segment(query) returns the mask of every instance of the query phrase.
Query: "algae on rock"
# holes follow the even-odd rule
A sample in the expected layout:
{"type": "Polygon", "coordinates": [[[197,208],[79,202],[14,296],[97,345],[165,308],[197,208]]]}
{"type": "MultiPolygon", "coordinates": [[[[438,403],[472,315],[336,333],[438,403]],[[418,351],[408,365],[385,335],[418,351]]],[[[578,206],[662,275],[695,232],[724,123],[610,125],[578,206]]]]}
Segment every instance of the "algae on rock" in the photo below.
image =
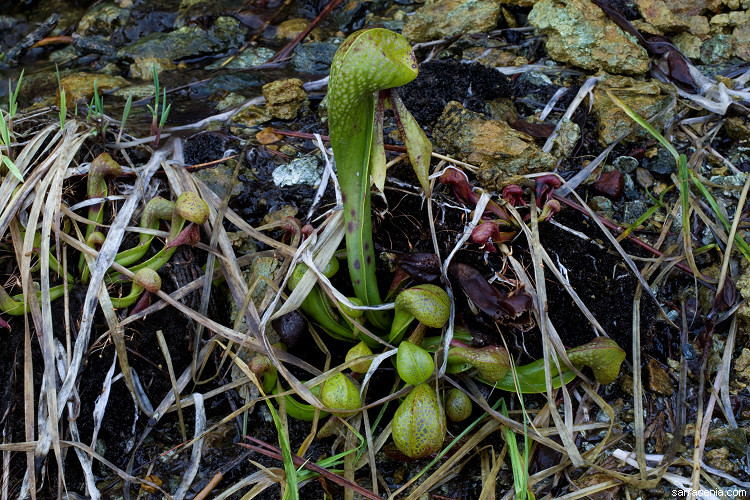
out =
{"type": "Polygon", "coordinates": [[[458,102],[452,101],[445,107],[433,130],[433,137],[439,146],[462,161],[480,166],[477,176],[485,187],[496,188],[508,177],[552,170],[556,164],[555,158],[538,147],[531,136],[513,129],[504,121],[489,119],[478,113],[467,110],[458,102]]]}
{"type": "Polygon", "coordinates": [[[625,33],[598,8],[592,2],[585,0],[541,0],[535,4],[528,18],[529,23],[535,26],[547,36],[546,48],[548,53],[554,60],[590,70],[601,70],[615,74],[624,74],[641,75],[647,73],[649,66],[649,58],[645,49],[630,35],[625,33]]]}

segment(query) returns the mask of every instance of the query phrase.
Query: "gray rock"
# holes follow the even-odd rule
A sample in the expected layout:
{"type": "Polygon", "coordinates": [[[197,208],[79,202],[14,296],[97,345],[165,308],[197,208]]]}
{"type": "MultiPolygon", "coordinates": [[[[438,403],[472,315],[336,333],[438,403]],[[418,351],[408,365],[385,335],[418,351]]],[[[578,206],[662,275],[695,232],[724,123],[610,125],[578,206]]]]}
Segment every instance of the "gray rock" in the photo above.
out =
{"type": "Polygon", "coordinates": [[[272,173],[272,177],[275,184],[280,187],[290,186],[304,184],[314,186],[318,184],[321,178],[322,172],[322,165],[316,155],[308,155],[294,159],[289,164],[277,166],[272,173]]]}
{"type": "Polygon", "coordinates": [[[230,62],[223,66],[222,65],[228,58],[224,58],[209,65],[205,68],[210,70],[217,69],[242,69],[251,68],[263,64],[273,57],[274,51],[265,47],[249,47],[232,58],[230,62]]]}
{"type": "MultiPolygon", "coordinates": [[[[236,164],[236,160],[230,160],[225,163],[214,166],[216,167],[199,170],[193,174],[206,184],[219,198],[223,199],[226,195],[227,187],[232,178],[233,172],[236,164]]],[[[242,192],[242,187],[239,181],[232,186],[232,191],[230,199],[234,198],[242,192]]]]}
{"type": "Polygon", "coordinates": [[[747,438],[744,429],[736,429],[726,426],[714,428],[709,430],[706,443],[707,446],[716,448],[723,447],[727,448],[729,452],[737,458],[744,457],[747,449],[747,438]]]}
{"type": "Polygon", "coordinates": [[[183,27],[168,33],[153,33],[119,50],[118,57],[132,60],[142,57],[161,57],[176,60],[219,52],[239,47],[245,39],[246,30],[237,20],[227,17],[219,17],[208,30],[192,25],[183,27]]]}
{"type": "Polygon", "coordinates": [[[676,172],[677,166],[674,158],[665,148],[659,147],[658,150],[657,155],[651,158],[644,158],[643,163],[644,167],[655,173],[664,175],[676,172]]]}
{"type": "Polygon", "coordinates": [[[593,196],[588,204],[591,209],[600,214],[608,218],[612,218],[614,213],[612,201],[608,198],[604,196],[593,196]]]}
{"type": "Polygon", "coordinates": [[[298,45],[295,49],[292,58],[292,64],[296,71],[304,74],[317,75],[327,74],[329,72],[333,57],[339,45],[326,42],[312,42],[298,45]]]}
{"type": "Polygon", "coordinates": [[[78,24],[76,32],[82,35],[104,35],[108,36],[118,29],[126,24],[130,16],[130,10],[119,7],[110,2],[106,2],[95,6],[85,13],[78,24]]]}
{"type": "Polygon", "coordinates": [[[613,166],[623,173],[630,173],[634,172],[639,165],[638,159],[630,156],[620,156],[613,161],[613,166]]]}
{"type": "Polygon", "coordinates": [[[206,84],[209,90],[213,92],[220,90],[231,92],[241,93],[254,92],[258,91],[262,83],[258,74],[247,72],[245,73],[230,73],[217,76],[213,78],[206,84]]]}
{"type": "Polygon", "coordinates": [[[720,34],[702,43],[700,51],[701,62],[705,64],[720,64],[727,61],[732,56],[732,43],[733,39],[731,35],[720,34]]]}
{"type": "Polygon", "coordinates": [[[647,211],[648,205],[644,201],[640,200],[636,200],[624,203],[624,208],[623,219],[625,223],[630,224],[634,223],[637,219],[647,211]]]}

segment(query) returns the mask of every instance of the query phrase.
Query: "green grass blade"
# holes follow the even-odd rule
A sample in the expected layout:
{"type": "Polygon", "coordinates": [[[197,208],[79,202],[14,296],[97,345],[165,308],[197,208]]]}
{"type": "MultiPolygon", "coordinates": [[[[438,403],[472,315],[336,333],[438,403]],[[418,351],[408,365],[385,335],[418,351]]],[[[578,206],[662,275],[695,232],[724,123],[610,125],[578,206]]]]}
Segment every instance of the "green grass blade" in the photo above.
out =
{"type": "Polygon", "coordinates": [[[152,66],[153,73],[154,91],[154,108],[149,107],[151,111],[154,118],[155,119],[158,113],[159,105],[160,88],[159,84],[158,75],[157,69],[155,63],[152,66]]]}
{"type": "Polygon", "coordinates": [[[66,96],[64,88],[61,88],[60,97],[60,107],[59,114],[60,124],[61,130],[64,129],[66,117],[67,110],[66,103],[66,96]]]}
{"type": "Polygon", "coordinates": [[[121,123],[121,129],[124,128],[131,109],[133,94],[129,95],[129,96],[124,108],[121,123]]]}
{"type": "Polygon", "coordinates": [[[14,91],[11,92],[11,86],[9,81],[9,118],[12,119],[15,115],[17,108],[17,100],[18,94],[22,81],[24,74],[25,69],[23,69],[19,77],[14,91]]]}
{"type": "Polygon", "coordinates": [[[673,146],[665,139],[661,133],[657,130],[647,121],[609,91],[607,93],[611,100],[627,114],[632,119],[663,145],[670,153],[674,157],[676,162],[679,162],[679,155],[673,146]]]}
{"type": "Polygon", "coordinates": [[[166,122],[168,116],[171,109],[171,102],[166,108],[162,108],[164,109],[162,113],[159,125],[160,128],[164,128],[163,127],[166,122]]]}
{"type": "Polygon", "coordinates": [[[21,182],[25,181],[24,180],[23,176],[12,160],[8,156],[3,156],[2,161],[8,168],[11,173],[21,182]]]}
{"type": "Polygon", "coordinates": [[[0,110],[0,136],[2,139],[4,145],[6,146],[8,153],[10,153],[11,142],[10,138],[8,125],[5,119],[4,115],[0,110]]]}
{"type": "Polygon", "coordinates": [[[281,449],[285,472],[286,472],[286,487],[284,495],[284,499],[299,500],[299,496],[298,475],[292,459],[292,454],[288,437],[285,433],[279,417],[275,409],[269,400],[265,401],[271,413],[277,432],[279,440],[279,448],[281,449]]]}
{"type": "Polygon", "coordinates": [[[103,111],[103,106],[98,93],[98,80],[95,79],[94,86],[94,94],[93,99],[94,109],[100,118],[103,111]]]}
{"type": "MultiPolygon", "coordinates": [[[[726,230],[730,231],[730,225],[727,220],[723,216],[715,199],[708,190],[692,172],[690,172],[691,179],[695,185],[706,199],[714,212],[717,216],[726,230]]],[[[750,261],[750,245],[736,232],[734,239],[735,244],[747,260],[750,261]]]]}
{"type": "Polygon", "coordinates": [[[661,208],[661,205],[655,204],[647,209],[647,211],[643,214],[625,230],[622,234],[617,237],[618,241],[628,237],[631,233],[644,223],[656,212],[661,208]]]}
{"type": "MultiPolygon", "coordinates": [[[[508,445],[508,453],[511,461],[516,499],[521,500],[525,500],[527,489],[527,476],[525,465],[525,461],[520,454],[515,434],[506,426],[504,430],[506,441],[508,445]]],[[[502,402],[502,414],[507,417],[509,416],[507,410],[504,399],[502,402]]],[[[526,421],[524,417],[524,435],[526,438],[526,421]]],[[[528,452],[526,447],[524,454],[526,456],[528,452]]],[[[525,440],[526,446],[528,444],[525,440]]]]}

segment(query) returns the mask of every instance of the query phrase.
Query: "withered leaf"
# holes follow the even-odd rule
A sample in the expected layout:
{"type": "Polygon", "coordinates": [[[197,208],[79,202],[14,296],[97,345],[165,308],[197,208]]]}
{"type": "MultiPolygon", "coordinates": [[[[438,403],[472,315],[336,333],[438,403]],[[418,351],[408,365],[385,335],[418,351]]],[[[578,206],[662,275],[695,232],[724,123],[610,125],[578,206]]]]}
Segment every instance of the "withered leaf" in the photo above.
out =
{"type": "Polygon", "coordinates": [[[518,119],[509,121],[508,124],[514,129],[536,138],[548,138],[554,130],[554,126],[552,125],[540,123],[530,123],[524,120],[518,119]]]}
{"type": "Polygon", "coordinates": [[[532,306],[532,297],[523,290],[517,290],[514,294],[509,295],[489,284],[479,271],[469,265],[461,263],[454,263],[449,266],[449,271],[452,277],[456,279],[474,304],[483,312],[498,320],[504,318],[516,318],[525,312],[530,310],[532,306]]]}
{"type": "Polygon", "coordinates": [[[722,289],[717,294],[712,305],[710,316],[723,312],[733,306],[737,299],[737,290],[733,280],[727,278],[722,289]]]}
{"type": "Polygon", "coordinates": [[[440,263],[436,254],[428,253],[404,253],[397,256],[396,261],[397,263],[407,275],[416,281],[421,282],[429,282],[438,279],[441,273],[440,263]]]}

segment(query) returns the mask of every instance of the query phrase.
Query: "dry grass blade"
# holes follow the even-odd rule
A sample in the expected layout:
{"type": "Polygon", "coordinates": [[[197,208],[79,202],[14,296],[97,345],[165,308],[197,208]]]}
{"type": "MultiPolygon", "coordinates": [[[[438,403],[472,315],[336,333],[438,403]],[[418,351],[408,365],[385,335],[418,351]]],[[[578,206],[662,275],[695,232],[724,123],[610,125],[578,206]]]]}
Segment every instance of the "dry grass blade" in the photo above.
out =
{"type": "MultiPolygon", "coordinates": [[[[457,467],[459,463],[463,460],[470,454],[476,452],[476,448],[489,436],[501,427],[501,423],[495,420],[491,420],[486,423],[473,435],[447,460],[429,477],[413,490],[407,498],[409,500],[414,500],[429,491],[438,484],[447,473],[457,467]]],[[[412,485],[412,480],[390,495],[389,499],[394,499],[407,488],[412,485]]]]}
{"type": "MultiPolygon", "coordinates": [[[[380,500],[380,497],[376,495],[355,483],[343,477],[298,456],[294,455],[292,457],[295,466],[303,468],[319,474],[329,480],[366,498],[376,500],[380,500]]],[[[255,445],[241,443],[240,445],[256,452],[278,460],[282,460],[281,450],[274,446],[264,442],[251,436],[244,436],[249,440],[257,444],[255,445]]]]}
{"type": "Polygon", "coordinates": [[[638,283],[633,300],[633,307],[632,326],[633,330],[632,341],[633,371],[634,431],[636,459],[639,464],[640,479],[645,480],[647,471],[645,459],[645,426],[643,416],[643,400],[642,371],[640,332],[640,303],[642,288],[638,283]]]}
{"type": "MultiPolygon", "coordinates": [[[[557,354],[563,359],[566,365],[572,366],[565,353],[564,346],[557,335],[553,336],[547,310],[547,299],[540,240],[537,217],[531,216],[531,232],[532,238],[528,240],[532,257],[536,287],[536,305],[535,312],[542,337],[545,377],[547,384],[547,397],[551,415],[555,423],[560,438],[573,465],[577,467],[583,466],[584,462],[573,439],[572,432],[572,406],[567,388],[563,385],[560,389],[563,396],[565,416],[565,424],[561,418],[556,408],[555,398],[553,392],[551,370],[551,362],[558,364],[557,369],[561,372],[557,354]],[[554,349],[557,355],[553,356],[554,349]]],[[[532,194],[531,207],[536,206],[535,198],[532,194]]]]}
{"type": "Polygon", "coordinates": [[[206,418],[202,395],[196,391],[193,395],[193,400],[195,412],[194,440],[192,443],[192,449],[189,468],[183,473],[183,478],[174,495],[174,500],[183,500],[187,494],[198,472],[204,439],[203,435],[206,424],[206,418]]]}
{"type": "Polygon", "coordinates": [[[170,149],[161,149],[156,152],[142,170],[135,184],[135,188],[118,212],[109,234],[97,257],[96,265],[92,271],[88,290],[83,304],[82,319],[76,339],[70,370],[67,375],[59,392],[59,404],[68,400],[72,391],[82,363],[84,353],[88,348],[89,337],[100,290],[102,286],[105,273],[111,267],[124,235],[124,229],[130,221],[134,211],[145,189],[154,173],[161,163],[169,154],[170,149]]]}
{"type": "Polygon", "coordinates": [[[184,442],[187,438],[183,414],[180,398],[180,391],[177,385],[177,381],[175,375],[171,357],[167,343],[162,330],[156,330],[157,339],[166,363],[172,388],[175,395],[175,401],[177,409],[180,431],[184,442]]]}

